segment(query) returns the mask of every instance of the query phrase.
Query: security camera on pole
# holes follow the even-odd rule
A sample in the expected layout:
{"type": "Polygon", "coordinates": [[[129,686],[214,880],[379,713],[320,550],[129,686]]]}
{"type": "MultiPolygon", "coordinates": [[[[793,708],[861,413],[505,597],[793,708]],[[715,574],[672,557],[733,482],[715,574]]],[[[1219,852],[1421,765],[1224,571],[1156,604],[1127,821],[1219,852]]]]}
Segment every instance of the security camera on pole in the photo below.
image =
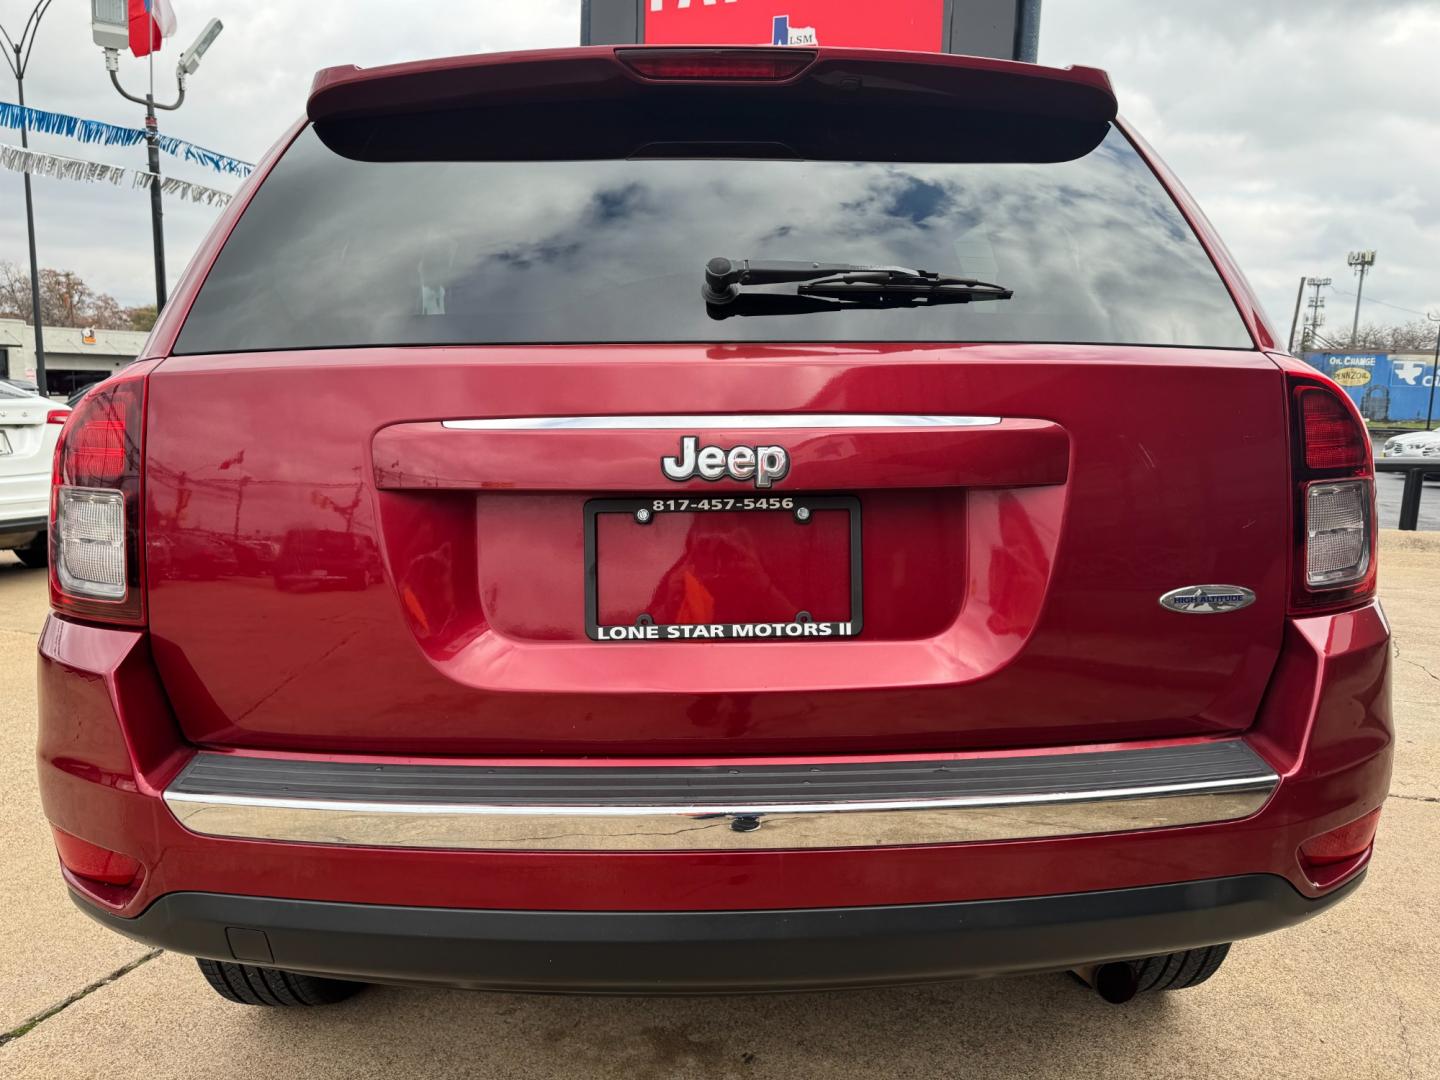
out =
{"type": "Polygon", "coordinates": [[[115,89],[127,100],[147,107],[145,124],[150,180],[157,311],[163,309],[167,298],[158,130],[156,109],[171,111],[178,109],[185,99],[187,77],[195,73],[203,56],[224,27],[218,19],[211,19],[192,46],[181,54],[176,71],[178,94],[173,104],[156,103],[154,87],[154,53],[160,50],[163,39],[175,33],[177,21],[169,0],[92,0],[92,30],[94,41],[104,49],[106,66],[115,89]],[[127,47],[137,58],[149,57],[149,86],[145,97],[134,96],[123,89],[119,80],[119,51],[127,47]]]}

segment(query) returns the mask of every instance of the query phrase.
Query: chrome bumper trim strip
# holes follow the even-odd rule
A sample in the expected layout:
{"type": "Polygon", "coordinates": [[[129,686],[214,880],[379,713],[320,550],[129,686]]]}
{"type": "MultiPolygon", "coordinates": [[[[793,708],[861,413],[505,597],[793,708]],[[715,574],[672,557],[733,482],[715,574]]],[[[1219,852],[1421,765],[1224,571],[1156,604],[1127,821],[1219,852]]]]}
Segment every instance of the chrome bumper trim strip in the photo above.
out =
{"type": "Polygon", "coordinates": [[[1279,781],[1272,771],[1260,776],[1148,785],[1080,793],[1051,792],[922,800],[731,806],[418,804],[166,791],[165,801],[181,824],[194,832],[213,836],[329,844],[483,850],[596,850],[601,851],[738,850],[939,844],[1065,836],[1159,828],[1233,820],[1250,815],[1264,805],[1279,781]]]}
{"type": "Polygon", "coordinates": [[[766,414],[570,416],[491,419],[458,419],[442,421],[443,427],[460,430],[519,431],[554,429],[579,430],[665,430],[828,429],[934,428],[995,426],[1001,423],[1001,417],[949,415],[782,413],[766,414]]]}

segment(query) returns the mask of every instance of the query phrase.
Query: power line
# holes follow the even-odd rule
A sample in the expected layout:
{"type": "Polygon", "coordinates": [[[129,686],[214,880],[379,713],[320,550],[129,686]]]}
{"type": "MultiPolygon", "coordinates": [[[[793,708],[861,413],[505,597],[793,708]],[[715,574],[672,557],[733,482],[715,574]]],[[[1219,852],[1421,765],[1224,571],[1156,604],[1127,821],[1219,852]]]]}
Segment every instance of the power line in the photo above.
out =
{"type": "MultiPolygon", "coordinates": [[[[1421,316],[1426,316],[1426,312],[1408,308],[1398,305],[1373,297],[1364,298],[1364,302],[1380,304],[1394,309],[1421,316]]],[[[1348,297],[1354,297],[1357,295],[1332,286],[1332,290],[1336,293],[1348,297]]]]}

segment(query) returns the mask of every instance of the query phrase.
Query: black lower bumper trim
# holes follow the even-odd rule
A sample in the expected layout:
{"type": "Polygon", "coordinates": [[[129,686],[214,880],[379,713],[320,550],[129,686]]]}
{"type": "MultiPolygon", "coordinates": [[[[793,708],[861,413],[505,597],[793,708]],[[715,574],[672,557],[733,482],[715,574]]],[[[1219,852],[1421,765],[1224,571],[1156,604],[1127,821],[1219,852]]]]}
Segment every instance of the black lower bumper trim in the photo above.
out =
{"type": "Polygon", "coordinates": [[[267,942],[273,966],[364,981],[443,984],[486,989],[604,993],[691,993],[805,989],[950,979],[1066,968],[1232,941],[1299,923],[1335,903],[1357,888],[1362,875],[1320,899],[1305,898],[1280,876],[1260,874],[1125,889],[1009,899],[898,906],[707,912],[602,912],[479,910],[355,904],[186,892],[164,895],[131,920],[101,911],[74,893],[79,907],[108,927],[146,944],[213,959],[264,959],[233,953],[232,941],[267,942]],[[227,933],[239,929],[265,935],[227,933]]]}

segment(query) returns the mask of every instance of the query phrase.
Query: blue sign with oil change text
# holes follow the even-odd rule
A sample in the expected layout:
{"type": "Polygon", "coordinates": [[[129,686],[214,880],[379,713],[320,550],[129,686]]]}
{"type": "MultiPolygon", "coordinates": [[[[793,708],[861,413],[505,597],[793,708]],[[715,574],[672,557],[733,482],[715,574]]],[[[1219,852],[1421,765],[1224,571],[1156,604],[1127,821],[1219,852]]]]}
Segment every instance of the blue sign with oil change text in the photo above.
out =
{"type": "MultiPolygon", "coordinates": [[[[1345,389],[1367,420],[1378,421],[1411,421],[1425,418],[1436,373],[1433,357],[1425,354],[1353,353],[1306,353],[1304,359],[1312,366],[1326,373],[1345,389]]],[[[1440,412],[1440,400],[1435,407],[1440,412]]]]}

